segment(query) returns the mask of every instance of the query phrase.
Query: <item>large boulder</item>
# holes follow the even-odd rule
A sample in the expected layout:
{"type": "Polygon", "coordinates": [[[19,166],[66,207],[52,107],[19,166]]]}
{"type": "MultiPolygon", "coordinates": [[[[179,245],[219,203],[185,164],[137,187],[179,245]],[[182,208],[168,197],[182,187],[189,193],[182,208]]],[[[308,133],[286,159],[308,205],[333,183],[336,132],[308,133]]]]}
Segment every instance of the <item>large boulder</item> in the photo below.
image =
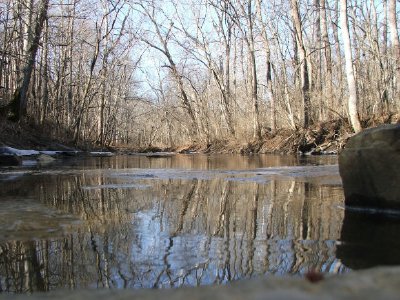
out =
{"type": "Polygon", "coordinates": [[[392,209],[400,209],[400,124],[394,125],[385,125],[365,130],[350,138],[339,157],[339,169],[343,184],[346,205],[360,207],[392,209]]]}

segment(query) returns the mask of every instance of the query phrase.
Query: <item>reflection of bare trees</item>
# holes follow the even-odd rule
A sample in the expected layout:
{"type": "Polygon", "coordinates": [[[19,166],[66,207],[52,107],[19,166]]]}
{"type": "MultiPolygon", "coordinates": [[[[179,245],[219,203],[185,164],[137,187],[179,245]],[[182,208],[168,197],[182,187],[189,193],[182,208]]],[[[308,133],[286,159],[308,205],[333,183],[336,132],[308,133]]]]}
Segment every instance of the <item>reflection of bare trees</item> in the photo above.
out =
{"type": "Polygon", "coordinates": [[[1,291],[5,291],[14,290],[23,292],[42,291],[48,290],[48,284],[43,276],[45,273],[43,266],[38,259],[39,254],[33,241],[28,241],[26,242],[12,242],[1,245],[1,264],[5,267],[1,269],[5,280],[1,280],[1,291]]]}
{"type": "Polygon", "coordinates": [[[152,184],[150,189],[128,189],[82,188],[86,186],[107,185],[111,179],[99,175],[86,176],[56,177],[36,181],[40,201],[57,209],[80,216],[85,220],[79,230],[60,239],[2,243],[0,255],[0,287],[2,291],[18,292],[83,287],[127,288],[152,287],[174,287],[185,285],[219,284],[236,279],[263,274],[301,273],[311,268],[322,271],[340,272],[342,267],[335,257],[335,240],[339,239],[343,214],[335,206],[341,202],[342,193],[333,187],[326,187],[293,181],[273,181],[265,185],[252,182],[229,181],[218,177],[211,180],[169,180],[139,179],[141,183],[152,184]]]}

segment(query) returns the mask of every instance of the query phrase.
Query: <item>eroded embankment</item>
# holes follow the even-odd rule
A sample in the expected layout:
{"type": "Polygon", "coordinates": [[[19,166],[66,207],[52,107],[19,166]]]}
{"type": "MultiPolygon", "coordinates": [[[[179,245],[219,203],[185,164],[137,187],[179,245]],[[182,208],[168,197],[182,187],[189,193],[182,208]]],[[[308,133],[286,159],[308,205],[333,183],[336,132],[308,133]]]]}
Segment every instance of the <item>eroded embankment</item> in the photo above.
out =
{"type": "MultiPolygon", "coordinates": [[[[346,119],[337,119],[332,121],[320,122],[306,129],[280,129],[275,132],[266,131],[261,140],[242,141],[244,139],[226,138],[214,139],[208,142],[196,142],[170,147],[163,145],[150,145],[139,147],[132,145],[115,145],[106,148],[109,150],[114,150],[118,152],[169,152],[188,153],[192,152],[203,153],[238,153],[242,154],[261,153],[268,153],[291,154],[295,153],[312,154],[336,154],[345,146],[347,139],[354,133],[346,119]]],[[[24,123],[14,123],[4,120],[0,120],[0,146],[8,146],[20,149],[34,149],[38,150],[49,149],[56,150],[75,149],[94,150],[100,147],[89,141],[80,142],[77,146],[71,139],[72,133],[56,133],[51,131],[49,124],[41,126],[24,123]]],[[[400,114],[389,114],[378,118],[372,117],[362,120],[363,129],[379,125],[399,122],[400,114]]]]}

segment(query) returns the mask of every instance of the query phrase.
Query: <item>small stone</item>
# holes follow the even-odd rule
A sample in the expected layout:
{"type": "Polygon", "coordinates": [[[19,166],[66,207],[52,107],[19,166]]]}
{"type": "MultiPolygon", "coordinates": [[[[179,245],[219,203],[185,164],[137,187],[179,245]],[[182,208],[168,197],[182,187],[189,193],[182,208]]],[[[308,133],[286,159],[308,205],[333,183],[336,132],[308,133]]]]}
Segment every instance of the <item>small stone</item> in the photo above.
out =
{"type": "Polygon", "coordinates": [[[324,279],[324,275],[316,270],[311,269],[305,274],[305,278],[312,283],[316,283],[324,279]]]}
{"type": "Polygon", "coordinates": [[[47,163],[52,162],[56,159],[48,155],[44,154],[40,154],[37,158],[37,160],[41,163],[47,163]]]}

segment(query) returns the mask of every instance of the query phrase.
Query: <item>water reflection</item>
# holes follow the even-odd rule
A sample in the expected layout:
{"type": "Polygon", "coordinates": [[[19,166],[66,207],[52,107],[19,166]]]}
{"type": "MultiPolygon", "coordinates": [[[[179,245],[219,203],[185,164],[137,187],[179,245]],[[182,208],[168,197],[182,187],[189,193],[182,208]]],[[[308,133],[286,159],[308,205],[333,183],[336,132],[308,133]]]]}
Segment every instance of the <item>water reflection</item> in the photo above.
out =
{"type": "MultiPolygon", "coordinates": [[[[338,208],[342,203],[343,196],[341,188],[334,184],[321,184],[297,175],[278,177],[262,170],[255,170],[253,175],[266,177],[264,181],[254,180],[241,180],[249,174],[237,174],[238,180],[229,180],[233,174],[226,172],[207,172],[200,176],[182,176],[182,172],[168,171],[163,177],[152,168],[203,169],[240,170],[279,165],[277,160],[252,162],[251,158],[245,158],[234,165],[226,165],[219,159],[202,156],[198,162],[193,157],[187,156],[188,162],[176,161],[172,158],[162,159],[149,159],[145,157],[119,157],[111,159],[77,161],[78,171],[70,172],[71,165],[58,167],[59,173],[54,171],[34,173],[13,180],[10,187],[10,182],[0,181],[0,197],[13,199],[12,191],[18,186],[18,197],[30,197],[43,206],[70,216],[78,217],[82,222],[71,227],[68,220],[55,218],[53,226],[64,230],[62,234],[52,231],[45,238],[41,236],[34,239],[4,238],[0,241],[0,291],[17,292],[44,291],[61,288],[101,287],[124,288],[153,288],[219,284],[234,280],[267,274],[301,274],[312,268],[325,272],[343,272],[347,270],[336,257],[336,241],[340,239],[344,211],[338,208]]],[[[287,165],[298,164],[295,159],[286,158],[287,165]]],[[[310,161],[306,164],[314,165],[320,162],[310,161]]]]}
{"type": "Polygon", "coordinates": [[[64,165],[61,168],[73,168],[77,167],[86,169],[95,168],[104,168],[121,169],[132,168],[149,169],[153,168],[170,169],[185,169],[208,170],[214,169],[231,170],[241,170],[268,167],[293,166],[306,165],[316,165],[337,164],[337,156],[297,156],[275,155],[250,155],[222,154],[206,155],[202,154],[190,155],[179,154],[165,157],[147,157],[144,155],[128,155],[116,156],[111,158],[93,159],[84,159],[68,160],[68,166],[64,165]]]}
{"type": "Polygon", "coordinates": [[[354,269],[368,268],[380,265],[400,265],[400,259],[399,255],[400,243],[398,236],[400,225],[400,214],[388,214],[370,211],[355,210],[347,209],[342,227],[341,238],[341,242],[337,250],[337,256],[340,257],[347,266],[354,269]]]}

